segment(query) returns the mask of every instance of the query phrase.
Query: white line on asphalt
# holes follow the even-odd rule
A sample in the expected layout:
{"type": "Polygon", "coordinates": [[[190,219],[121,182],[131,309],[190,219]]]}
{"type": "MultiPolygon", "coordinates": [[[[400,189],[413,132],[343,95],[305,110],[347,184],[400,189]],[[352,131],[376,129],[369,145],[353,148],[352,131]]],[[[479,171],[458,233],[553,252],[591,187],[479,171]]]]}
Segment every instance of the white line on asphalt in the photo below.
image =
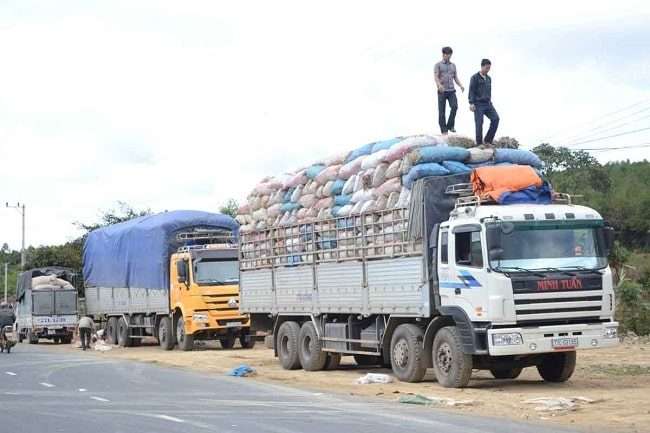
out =
{"type": "Polygon", "coordinates": [[[16,376],[16,373],[8,371],[7,370],[6,374],[12,376],[16,376]]]}
{"type": "Polygon", "coordinates": [[[87,389],[81,388],[78,389],[79,392],[83,392],[87,391],[87,389]]]}
{"type": "Polygon", "coordinates": [[[20,393],[16,392],[4,392],[4,395],[20,395],[20,393]]]}
{"type": "Polygon", "coordinates": [[[55,385],[48,383],[43,382],[39,384],[46,387],[55,387],[55,385]]]}
{"type": "Polygon", "coordinates": [[[108,402],[109,400],[99,397],[93,396],[91,398],[97,401],[108,402]]]}
{"type": "Polygon", "coordinates": [[[170,416],[164,415],[156,415],[156,417],[174,422],[179,423],[184,423],[185,421],[181,419],[170,416]]]}

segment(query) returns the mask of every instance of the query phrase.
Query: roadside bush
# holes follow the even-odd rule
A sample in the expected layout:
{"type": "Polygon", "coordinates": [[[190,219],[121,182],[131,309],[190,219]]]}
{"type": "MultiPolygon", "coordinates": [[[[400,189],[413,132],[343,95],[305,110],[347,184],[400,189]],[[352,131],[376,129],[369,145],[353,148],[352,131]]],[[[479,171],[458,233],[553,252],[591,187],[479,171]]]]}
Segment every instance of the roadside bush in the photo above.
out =
{"type": "Polygon", "coordinates": [[[618,301],[617,310],[615,315],[621,326],[621,333],[630,331],[638,335],[646,335],[650,334],[650,291],[647,286],[645,288],[641,283],[625,280],[618,285],[617,294],[618,301]]]}

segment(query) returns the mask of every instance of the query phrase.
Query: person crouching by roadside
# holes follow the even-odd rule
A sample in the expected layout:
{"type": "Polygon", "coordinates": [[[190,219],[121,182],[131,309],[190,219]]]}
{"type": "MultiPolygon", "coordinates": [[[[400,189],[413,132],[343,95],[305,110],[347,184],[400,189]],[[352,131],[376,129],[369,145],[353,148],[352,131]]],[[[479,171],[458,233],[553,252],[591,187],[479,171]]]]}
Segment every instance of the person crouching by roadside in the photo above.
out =
{"type": "Polygon", "coordinates": [[[94,330],[95,326],[94,322],[90,315],[85,316],[81,317],[78,323],[78,333],[80,337],[81,347],[84,351],[88,348],[90,348],[91,336],[94,330]]]}
{"type": "Polygon", "coordinates": [[[471,77],[468,94],[470,107],[470,111],[474,112],[475,121],[476,145],[493,145],[493,140],[499,124],[499,116],[492,103],[491,98],[491,78],[488,74],[491,68],[491,63],[489,59],[482,59],[481,64],[481,70],[471,77]],[[490,125],[484,139],[483,137],[483,120],[484,116],[489,117],[490,125]]]}

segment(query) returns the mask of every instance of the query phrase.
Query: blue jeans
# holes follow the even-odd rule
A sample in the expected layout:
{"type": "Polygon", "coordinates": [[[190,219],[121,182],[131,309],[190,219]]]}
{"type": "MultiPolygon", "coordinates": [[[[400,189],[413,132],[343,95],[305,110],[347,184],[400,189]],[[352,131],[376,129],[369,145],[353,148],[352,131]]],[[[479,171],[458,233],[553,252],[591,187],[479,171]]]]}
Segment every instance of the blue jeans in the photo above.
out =
{"type": "Polygon", "coordinates": [[[498,114],[490,101],[487,103],[475,103],[475,109],[474,113],[476,130],[476,144],[479,145],[485,143],[492,143],[498,127],[499,121],[500,120],[498,114]],[[490,126],[483,140],[483,118],[485,115],[490,121],[490,126]]]}
{"type": "Polygon", "coordinates": [[[438,92],[438,100],[439,122],[440,127],[442,134],[446,133],[450,130],[454,129],[455,123],[455,118],[458,106],[457,99],[455,91],[446,91],[442,92],[438,92]],[[450,107],[450,113],[448,121],[446,119],[446,103],[448,99],[450,107]]]}

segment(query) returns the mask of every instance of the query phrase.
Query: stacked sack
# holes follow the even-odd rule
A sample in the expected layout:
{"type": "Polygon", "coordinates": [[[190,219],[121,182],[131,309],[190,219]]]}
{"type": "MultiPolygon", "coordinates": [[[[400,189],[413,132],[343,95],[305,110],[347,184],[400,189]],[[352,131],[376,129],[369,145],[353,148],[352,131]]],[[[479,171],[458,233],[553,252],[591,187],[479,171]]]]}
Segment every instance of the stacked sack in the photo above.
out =
{"type": "Polygon", "coordinates": [[[468,172],[479,166],[520,164],[541,167],[541,160],[530,151],[510,148],[487,149],[450,146],[445,141],[445,137],[417,135],[370,143],[345,154],[336,155],[290,173],[264,179],[256,186],[248,197],[247,202],[238,209],[237,221],[241,224],[240,230],[245,233],[275,227],[303,224],[332,217],[347,217],[371,212],[407,207],[410,201],[410,188],[417,179],[427,176],[440,176],[468,172]]]}

